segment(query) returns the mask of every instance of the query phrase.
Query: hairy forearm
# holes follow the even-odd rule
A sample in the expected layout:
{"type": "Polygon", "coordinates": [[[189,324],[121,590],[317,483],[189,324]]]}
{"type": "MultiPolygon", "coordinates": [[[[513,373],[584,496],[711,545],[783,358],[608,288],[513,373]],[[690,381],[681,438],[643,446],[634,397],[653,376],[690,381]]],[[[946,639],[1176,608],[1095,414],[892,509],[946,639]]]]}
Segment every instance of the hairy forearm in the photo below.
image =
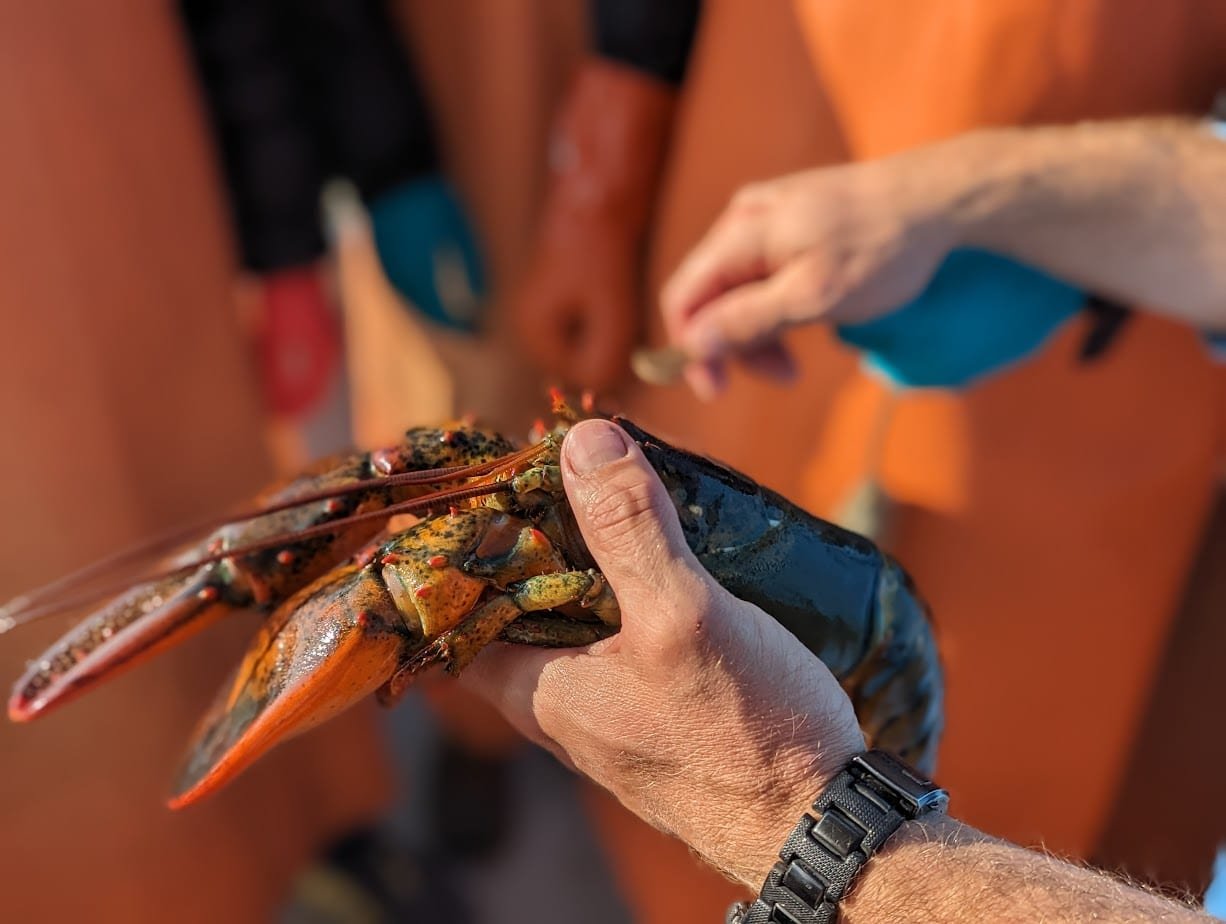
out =
{"type": "Polygon", "coordinates": [[[1025,129],[996,129],[977,132],[928,148],[934,171],[944,176],[945,211],[961,244],[989,249],[1014,257],[1095,292],[1128,303],[1134,303],[1205,328],[1226,330],[1226,145],[1192,120],[1167,118],[1025,129]]]}
{"type": "Polygon", "coordinates": [[[1110,876],[990,838],[950,818],[938,816],[905,825],[864,870],[851,895],[843,903],[841,920],[851,924],[885,921],[933,924],[978,921],[1009,922],[1013,921],[1206,922],[1211,919],[1195,910],[1129,885],[1110,876]]]}

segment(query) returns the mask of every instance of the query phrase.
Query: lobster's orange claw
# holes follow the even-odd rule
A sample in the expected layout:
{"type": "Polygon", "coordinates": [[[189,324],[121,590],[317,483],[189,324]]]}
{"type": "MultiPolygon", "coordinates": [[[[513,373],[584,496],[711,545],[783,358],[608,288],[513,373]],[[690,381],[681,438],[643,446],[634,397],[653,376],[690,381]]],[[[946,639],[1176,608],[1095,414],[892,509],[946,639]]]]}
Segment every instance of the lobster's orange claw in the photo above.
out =
{"type": "Polygon", "coordinates": [[[8,702],[8,715],[13,722],[27,722],[73,699],[102,682],[193,635],[231,609],[219,600],[219,590],[208,576],[194,575],[171,577],[135,588],[120,596],[58,640],[39,661],[32,662],[14,688],[8,702]]]}
{"type": "Polygon", "coordinates": [[[215,791],[275,745],[325,721],[370,694],[391,677],[404,656],[407,640],[387,593],[369,571],[351,567],[330,574],[292,597],[264,624],[234,676],[199,727],[168,804],[172,808],[181,808],[215,791]]]}

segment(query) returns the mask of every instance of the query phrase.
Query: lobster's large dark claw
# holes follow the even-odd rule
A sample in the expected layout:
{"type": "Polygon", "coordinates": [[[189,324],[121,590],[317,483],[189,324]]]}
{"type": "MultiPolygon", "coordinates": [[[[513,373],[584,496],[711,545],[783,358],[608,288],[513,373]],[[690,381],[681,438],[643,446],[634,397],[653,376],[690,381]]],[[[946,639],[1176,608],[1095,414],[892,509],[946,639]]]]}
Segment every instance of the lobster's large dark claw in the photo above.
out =
{"type": "Polygon", "coordinates": [[[219,588],[213,584],[212,572],[171,577],[140,586],[121,595],[63,636],[38,661],[32,662],[15,686],[8,702],[8,716],[13,722],[24,722],[37,718],[110,678],[193,635],[231,609],[219,600],[219,588]]]}
{"type": "Polygon", "coordinates": [[[323,722],[372,693],[395,673],[407,643],[404,633],[396,629],[397,614],[381,584],[367,571],[350,568],[329,575],[289,599],[264,625],[232,679],[198,728],[168,804],[172,808],[181,808],[218,789],[272,747],[323,722]]]}

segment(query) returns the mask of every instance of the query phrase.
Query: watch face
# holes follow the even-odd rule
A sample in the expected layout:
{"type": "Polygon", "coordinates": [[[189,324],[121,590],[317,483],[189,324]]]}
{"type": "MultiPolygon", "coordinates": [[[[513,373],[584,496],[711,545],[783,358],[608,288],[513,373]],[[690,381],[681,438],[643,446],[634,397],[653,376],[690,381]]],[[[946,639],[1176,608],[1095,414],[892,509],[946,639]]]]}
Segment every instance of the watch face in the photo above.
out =
{"type": "Polygon", "coordinates": [[[901,803],[902,810],[911,818],[933,811],[943,811],[948,803],[948,793],[887,752],[874,750],[853,758],[852,767],[858,770],[901,803]]]}

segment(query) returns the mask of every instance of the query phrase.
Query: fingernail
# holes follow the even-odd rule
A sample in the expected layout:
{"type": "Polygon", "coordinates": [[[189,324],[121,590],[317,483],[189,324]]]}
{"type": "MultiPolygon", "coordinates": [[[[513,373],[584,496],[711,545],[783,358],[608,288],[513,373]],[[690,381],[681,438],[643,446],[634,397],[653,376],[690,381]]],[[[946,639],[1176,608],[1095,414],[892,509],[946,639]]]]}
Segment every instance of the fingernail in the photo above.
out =
{"type": "Polygon", "coordinates": [[[703,366],[695,364],[688,367],[684,371],[684,376],[688,385],[699,400],[706,402],[710,402],[716,397],[709,373],[703,366]]]}
{"type": "Polygon", "coordinates": [[[606,421],[592,420],[581,422],[571,429],[564,443],[565,456],[571,470],[577,475],[585,475],[609,463],[626,456],[629,448],[626,436],[620,428],[606,421]]]}
{"type": "Polygon", "coordinates": [[[709,363],[690,363],[684,371],[685,379],[694,393],[701,401],[708,402],[714,401],[719,395],[723,386],[723,377],[719,374],[717,365],[709,363]]]}

